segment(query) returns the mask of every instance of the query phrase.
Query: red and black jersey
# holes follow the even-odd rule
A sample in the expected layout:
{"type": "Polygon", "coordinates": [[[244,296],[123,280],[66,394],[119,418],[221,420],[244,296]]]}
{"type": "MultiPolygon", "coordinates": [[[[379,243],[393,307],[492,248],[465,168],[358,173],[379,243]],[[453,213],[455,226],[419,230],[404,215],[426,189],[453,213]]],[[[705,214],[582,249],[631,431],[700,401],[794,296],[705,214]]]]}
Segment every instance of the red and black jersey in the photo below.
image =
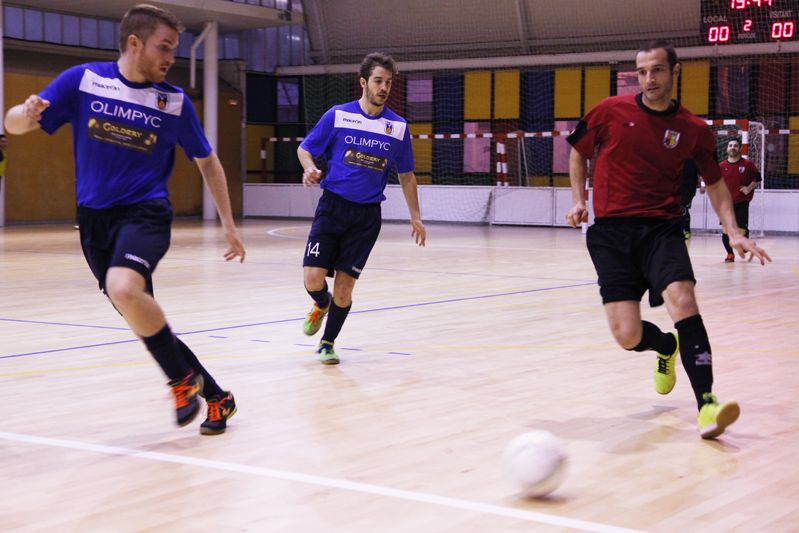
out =
{"type": "Polygon", "coordinates": [[[718,164],[721,169],[722,175],[732,197],[734,204],[749,202],[753,199],[754,191],[744,195],[740,190],[741,187],[750,185],[754,181],[760,181],[761,177],[759,172],[754,164],[746,159],[742,158],[735,163],[730,163],[727,159],[718,164]]]}
{"type": "Polygon", "coordinates": [[[713,184],[722,177],[715,155],[716,145],[714,136],[705,122],[674,102],[670,109],[662,112],[651,110],[643,104],[641,94],[606,98],[584,116],[567,140],[584,158],[593,159],[593,204],[595,217],[639,217],[671,219],[683,215],[680,200],[683,164],[690,158],[695,161],[706,183],[713,184]]]}

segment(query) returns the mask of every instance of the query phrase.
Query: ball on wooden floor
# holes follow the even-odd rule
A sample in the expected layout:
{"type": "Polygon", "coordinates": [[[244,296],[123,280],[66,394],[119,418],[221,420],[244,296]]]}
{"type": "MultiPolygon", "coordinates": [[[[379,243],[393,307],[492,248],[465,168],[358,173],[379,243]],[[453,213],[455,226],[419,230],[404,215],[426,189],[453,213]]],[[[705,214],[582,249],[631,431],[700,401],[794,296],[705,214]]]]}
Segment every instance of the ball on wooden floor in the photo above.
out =
{"type": "Polygon", "coordinates": [[[525,496],[535,498],[544,496],[555,490],[561,483],[565,474],[567,459],[566,449],[563,443],[551,433],[543,430],[538,430],[521,434],[509,442],[505,449],[503,460],[506,473],[512,482],[519,487],[525,496]]]}

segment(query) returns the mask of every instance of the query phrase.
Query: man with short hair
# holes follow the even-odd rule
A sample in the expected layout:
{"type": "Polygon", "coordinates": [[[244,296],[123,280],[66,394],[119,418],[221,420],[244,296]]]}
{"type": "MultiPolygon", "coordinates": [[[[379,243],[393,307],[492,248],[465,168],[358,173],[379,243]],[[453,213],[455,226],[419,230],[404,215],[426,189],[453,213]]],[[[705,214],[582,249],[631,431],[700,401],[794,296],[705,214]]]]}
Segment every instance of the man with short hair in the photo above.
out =
{"type": "Polygon", "coordinates": [[[40,128],[51,135],[68,122],[72,127],[76,168],[79,229],[83,253],[99,285],[166,374],[175,398],[177,424],[183,426],[191,422],[200,410],[198,395],[206,398],[209,416],[201,425],[201,434],[219,434],[226,430],[226,421],[237,411],[233,394],[222,389],[203,367],[193,352],[172,333],[163,311],[153,297],[152,274],[169,247],[173,214],[166,185],[173,168],[176,145],[180,145],[187,156],[195,161],[215,201],[229,249],[224,252],[225,260],[244,259],[245,251],[233,221],[225,174],[219,159],[207,141],[191,101],[181,89],[163,81],[174,62],[182,25],[169,11],[142,3],[128,10],[120,25],[120,56],[116,62],[86,63],[64,71],[39,94],[34,94],[8,112],[5,122],[7,132],[20,135],[40,128]]]}
{"type": "MultiPolygon", "coordinates": [[[[760,173],[755,165],[749,160],[742,157],[740,140],[732,138],[727,145],[727,158],[719,164],[725,182],[732,198],[734,212],[737,225],[743,230],[745,236],[749,237],[749,206],[753,198],[754,191],[762,180],[760,173]]],[[[734,262],[735,258],[727,232],[723,229],[722,242],[727,254],[724,262],[734,262]]]]}
{"type": "Polygon", "coordinates": [[[305,138],[297,151],[303,170],[303,185],[308,186],[320,183],[324,190],[318,204],[305,249],[303,264],[305,289],[315,302],[303,325],[305,335],[315,335],[327,314],[327,322],[318,350],[322,364],[339,364],[339,358],[334,349],[334,343],[351,308],[353,288],[381,231],[381,202],[385,200],[384,191],[392,168],[396,168],[411,218],[412,235],[419,246],[425,246],[426,231],[421,219],[410,134],[407,122],[388,108],[386,104],[397,69],[394,59],[382,53],[371,53],[363,59],[359,72],[362,94],[361,99],[330,108],[305,138]],[[313,159],[325,155],[327,162],[327,170],[324,180],[313,159]],[[335,277],[333,295],[328,290],[325,275],[335,277]]]}
{"type": "Polygon", "coordinates": [[[695,161],[707,185],[707,193],[730,237],[730,243],[742,256],[747,252],[764,264],[768,254],[747,238],[736,224],[729,193],[723,183],[715,156],[715,139],[705,123],[670,98],[681,69],[674,47],[658,39],[645,44],[636,53],[636,67],[641,94],[606,98],[585,115],[568,139],[573,148],[570,157],[570,175],[574,204],[565,217],[573,228],[589,219],[584,194],[588,159],[594,159],[593,200],[595,223],[587,230],[587,246],[597,272],[601,295],[611,332],[619,345],[627,350],[656,352],[655,387],[659,394],[669,394],[676,382],[675,362],[678,351],[697,401],[699,430],[702,438],[715,438],[739,417],[740,409],[736,402],[719,403],[712,391],[713,378],[711,348],[694,292],[695,279],[681,227],[683,210],[680,204],[681,172],[686,159],[695,161]],[[665,303],[678,334],[664,333],[654,324],[641,319],[640,300],[647,290],[652,307],[665,303]]]}

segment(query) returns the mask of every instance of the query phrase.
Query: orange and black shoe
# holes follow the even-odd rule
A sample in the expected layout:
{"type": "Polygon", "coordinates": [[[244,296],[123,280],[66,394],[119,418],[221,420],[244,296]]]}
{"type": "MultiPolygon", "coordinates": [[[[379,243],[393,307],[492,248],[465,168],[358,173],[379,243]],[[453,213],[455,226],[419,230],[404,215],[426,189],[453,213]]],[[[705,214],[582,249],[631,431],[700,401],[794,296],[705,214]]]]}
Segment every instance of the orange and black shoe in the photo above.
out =
{"type": "Polygon", "coordinates": [[[224,433],[226,429],[226,421],[236,413],[237,409],[234,398],[231,392],[226,391],[222,397],[219,396],[207,399],[208,411],[208,415],[205,421],[201,424],[200,433],[206,435],[214,435],[224,433]]]}
{"type": "Polygon", "coordinates": [[[170,381],[169,384],[175,397],[176,406],[177,424],[180,426],[184,426],[192,422],[199,412],[201,408],[198,398],[203,388],[204,382],[202,375],[196,374],[191,370],[183,379],[179,380],[170,381]]]}

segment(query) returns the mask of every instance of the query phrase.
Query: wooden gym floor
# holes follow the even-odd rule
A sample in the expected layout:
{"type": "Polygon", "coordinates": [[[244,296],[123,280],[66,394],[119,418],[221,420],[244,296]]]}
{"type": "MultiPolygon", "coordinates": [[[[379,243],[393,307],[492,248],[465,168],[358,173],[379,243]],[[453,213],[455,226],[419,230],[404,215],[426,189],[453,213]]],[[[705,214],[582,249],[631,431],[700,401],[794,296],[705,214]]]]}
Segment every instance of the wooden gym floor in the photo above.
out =
{"type": "MultiPolygon", "coordinates": [[[[68,225],[0,228],[0,388],[5,399],[0,436],[0,531],[195,531],[345,532],[696,531],[796,531],[799,515],[799,469],[793,459],[799,438],[799,290],[799,238],[782,236],[758,238],[776,261],[772,264],[723,263],[724,252],[718,235],[695,235],[689,244],[697,275],[699,303],[714,351],[715,389],[721,400],[736,399],[742,406],[741,419],[717,442],[698,438],[693,397],[680,364],[677,387],[666,397],[653,391],[654,355],[621,351],[609,335],[582,233],[570,229],[430,225],[427,248],[414,247],[406,224],[387,224],[355,292],[353,309],[337,343],[342,365],[324,368],[312,352],[317,339],[303,336],[300,324],[311,302],[303,290],[300,262],[309,221],[246,220],[242,229],[249,256],[244,264],[224,263],[222,233],[210,223],[178,222],[171,249],[155,273],[156,294],[174,328],[225,387],[233,390],[240,408],[224,436],[199,436],[198,421],[185,428],[174,427],[171,400],[159,369],[98,290],[80,252],[77,233],[68,225]],[[501,451],[512,437],[531,428],[551,431],[567,443],[571,463],[564,484],[547,500],[524,501],[502,476],[501,451]]],[[[644,317],[665,329],[671,325],[664,308],[644,309],[644,317]]]]}

